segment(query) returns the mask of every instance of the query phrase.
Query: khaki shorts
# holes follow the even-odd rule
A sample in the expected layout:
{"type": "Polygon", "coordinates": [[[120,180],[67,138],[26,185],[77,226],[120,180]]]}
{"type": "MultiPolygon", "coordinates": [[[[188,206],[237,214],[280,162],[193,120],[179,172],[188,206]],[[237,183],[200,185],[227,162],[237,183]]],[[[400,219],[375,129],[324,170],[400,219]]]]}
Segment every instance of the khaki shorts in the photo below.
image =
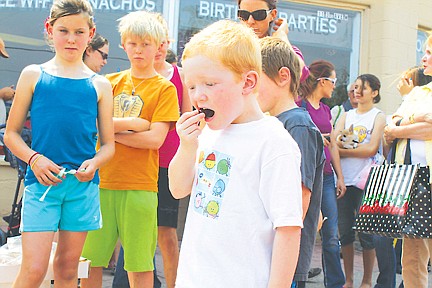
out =
{"type": "Polygon", "coordinates": [[[107,267],[115,247],[116,243],[119,237],[124,249],[125,270],[131,272],[144,272],[154,270],[153,259],[156,247],[157,237],[157,209],[158,201],[156,192],[140,190],[114,190],[100,189],[100,197],[103,226],[100,230],[89,232],[84,247],[82,255],[91,261],[91,267],[107,267]]]}

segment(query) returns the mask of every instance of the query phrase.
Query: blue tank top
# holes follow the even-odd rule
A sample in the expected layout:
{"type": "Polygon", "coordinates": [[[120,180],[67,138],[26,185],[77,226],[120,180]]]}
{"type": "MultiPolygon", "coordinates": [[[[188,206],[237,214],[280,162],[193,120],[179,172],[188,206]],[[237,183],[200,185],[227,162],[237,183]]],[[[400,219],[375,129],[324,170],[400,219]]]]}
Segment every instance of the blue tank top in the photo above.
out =
{"type": "MultiPolygon", "coordinates": [[[[92,82],[93,78],[96,74],[89,78],[79,79],[64,78],[48,74],[41,68],[41,75],[35,87],[31,105],[32,149],[46,156],[58,165],[68,169],[78,169],[82,162],[86,160],[94,157],[97,138],[97,116],[98,112],[97,93],[92,82]]],[[[37,180],[30,168],[28,167],[25,180],[25,186],[37,182],[37,180]]],[[[99,185],[99,177],[97,171],[92,181],[99,185]]]]}

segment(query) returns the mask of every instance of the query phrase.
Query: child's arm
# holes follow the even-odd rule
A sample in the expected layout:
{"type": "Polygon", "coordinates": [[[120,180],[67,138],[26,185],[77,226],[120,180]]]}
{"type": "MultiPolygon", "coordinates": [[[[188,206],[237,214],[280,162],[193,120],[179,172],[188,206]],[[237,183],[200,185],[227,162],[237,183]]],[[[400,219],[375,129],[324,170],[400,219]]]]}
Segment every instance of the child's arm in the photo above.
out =
{"type": "Polygon", "coordinates": [[[30,65],[23,70],[18,81],[15,97],[11,108],[9,118],[7,124],[4,138],[6,146],[10,149],[12,153],[25,162],[32,165],[31,166],[35,176],[40,184],[48,186],[61,182],[61,180],[55,176],[60,172],[60,167],[47,158],[46,157],[37,155],[32,157],[37,152],[28,147],[21,136],[22,127],[24,126],[31,103],[35,86],[41,73],[39,66],[34,65],[30,65]],[[33,162],[28,163],[31,157],[33,162]]]}
{"type": "Polygon", "coordinates": [[[169,184],[170,190],[174,198],[180,199],[190,194],[192,189],[193,181],[195,173],[196,153],[198,146],[198,137],[201,133],[202,129],[198,124],[204,117],[204,113],[200,113],[197,111],[193,111],[184,113],[177,122],[176,126],[177,132],[180,138],[180,145],[175,155],[170,163],[168,172],[169,184]]]}
{"type": "Polygon", "coordinates": [[[107,79],[99,75],[93,82],[98,94],[98,120],[97,118],[100,148],[92,159],[85,160],[81,165],[75,175],[79,181],[85,182],[93,179],[95,172],[113,157],[115,148],[114,141],[113,123],[112,114],[113,108],[112,97],[113,99],[111,85],[107,79]]]}
{"type": "Polygon", "coordinates": [[[311,190],[308,188],[302,183],[302,212],[303,210],[302,219],[304,220],[308,210],[310,204],[311,194],[311,190]]]}
{"type": "Polygon", "coordinates": [[[116,117],[113,118],[114,124],[114,133],[118,133],[120,132],[127,131],[140,132],[149,130],[151,125],[150,121],[147,120],[142,118],[136,117],[124,117],[122,118],[116,117]]]}
{"type": "Polygon", "coordinates": [[[170,128],[171,122],[155,122],[150,124],[150,130],[139,132],[123,132],[115,134],[115,141],[124,145],[135,148],[142,149],[148,149],[157,150],[161,147],[165,140],[167,134],[170,128]]]}
{"type": "Polygon", "coordinates": [[[377,152],[380,146],[383,133],[386,122],[385,115],[382,113],[378,113],[377,117],[376,115],[370,142],[365,144],[359,144],[356,149],[347,149],[339,148],[339,153],[341,157],[351,157],[364,158],[373,157],[377,152]]]}
{"type": "Polygon", "coordinates": [[[274,242],[273,244],[272,257],[270,276],[268,287],[273,288],[291,287],[291,283],[295,272],[299,255],[301,228],[294,226],[287,226],[283,227],[277,227],[274,242]]]}

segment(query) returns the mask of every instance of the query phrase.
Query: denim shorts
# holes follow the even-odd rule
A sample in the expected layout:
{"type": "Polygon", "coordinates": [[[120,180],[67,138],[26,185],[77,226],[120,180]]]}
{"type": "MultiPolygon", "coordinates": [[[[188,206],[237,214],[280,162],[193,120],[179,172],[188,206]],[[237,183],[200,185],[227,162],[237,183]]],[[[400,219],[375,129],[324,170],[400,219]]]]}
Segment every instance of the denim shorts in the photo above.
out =
{"type": "Polygon", "coordinates": [[[23,198],[23,204],[21,224],[21,232],[36,232],[64,230],[78,232],[94,230],[100,229],[102,225],[99,197],[99,186],[92,182],[80,182],[74,175],[67,175],[58,185],[52,186],[43,201],[39,200],[44,193],[49,187],[36,182],[25,187],[23,198]]]}
{"type": "MultiPolygon", "coordinates": [[[[355,219],[362,200],[363,195],[364,191],[354,186],[348,186],[345,195],[341,198],[337,200],[338,208],[338,225],[341,245],[344,246],[353,243],[355,240],[355,230],[354,232],[355,219]]],[[[373,239],[373,235],[360,232],[358,234],[361,246],[365,249],[374,249],[373,239]]]]}

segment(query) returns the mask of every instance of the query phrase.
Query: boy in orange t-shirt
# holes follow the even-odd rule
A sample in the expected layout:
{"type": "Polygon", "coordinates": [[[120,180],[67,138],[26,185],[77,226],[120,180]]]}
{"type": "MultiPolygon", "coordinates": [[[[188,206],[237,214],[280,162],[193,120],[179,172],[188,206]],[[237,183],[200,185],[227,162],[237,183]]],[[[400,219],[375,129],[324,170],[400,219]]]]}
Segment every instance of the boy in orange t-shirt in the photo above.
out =
{"type": "Polygon", "coordinates": [[[153,66],[154,58],[165,36],[165,30],[152,14],[144,11],[135,11],[121,18],[119,24],[122,46],[131,62],[131,69],[107,75],[113,87],[114,103],[114,126],[116,146],[116,153],[112,160],[100,170],[101,208],[104,225],[102,229],[88,234],[82,255],[92,261],[92,270],[88,279],[83,279],[81,287],[102,287],[102,268],[107,266],[117,241],[119,237],[124,249],[125,266],[131,287],[153,287],[153,260],[157,237],[157,209],[158,151],[172,125],[179,118],[178,102],[174,85],[156,72],[153,66]]]}

